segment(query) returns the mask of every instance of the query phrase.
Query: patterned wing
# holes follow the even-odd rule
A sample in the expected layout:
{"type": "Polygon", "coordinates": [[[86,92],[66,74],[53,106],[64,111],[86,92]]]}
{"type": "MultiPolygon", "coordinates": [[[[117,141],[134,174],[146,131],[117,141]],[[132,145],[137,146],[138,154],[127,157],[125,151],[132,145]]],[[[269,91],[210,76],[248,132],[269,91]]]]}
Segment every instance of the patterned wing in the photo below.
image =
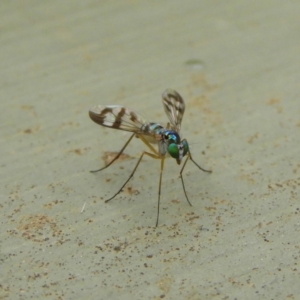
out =
{"type": "Polygon", "coordinates": [[[145,134],[144,129],[143,129],[147,123],[145,119],[133,111],[125,107],[116,105],[104,106],[99,105],[99,106],[92,107],[89,111],[89,115],[92,120],[96,123],[102,126],[136,133],[145,134]]]}
{"type": "Polygon", "coordinates": [[[169,119],[171,124],[171,129],[176,131],[179,133],[180,131],[181,123],[185,109],[185,104],[183,99],[175,90],[171,89],[167,89],[162,95],[163,99],[162,100],[165,112],[169,119]]]}

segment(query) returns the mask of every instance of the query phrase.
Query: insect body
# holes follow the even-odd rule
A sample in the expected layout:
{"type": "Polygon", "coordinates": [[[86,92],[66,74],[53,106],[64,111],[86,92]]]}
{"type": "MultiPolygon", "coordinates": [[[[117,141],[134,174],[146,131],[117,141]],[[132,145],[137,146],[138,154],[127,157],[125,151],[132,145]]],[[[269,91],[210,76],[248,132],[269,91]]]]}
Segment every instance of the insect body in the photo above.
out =
{"type": "Polygon", "coordinates": [[[143,151],[132,172],[129,177],[117,192],[110,198],[104,202],[108,202],[117,196],[128,182],[132,178],[144,155],[160,160],[160,170],[158,198],[156,226],[158,225],[159,217],[161,188],[162,176],[164,165],[164,161],[167,156],[170,156],[176,160],[177,164],[181,164],[183,157],[187,156],[180,171],[180,176],[185,196],[189,204],[191,205],[187,195],[182,174],[186,164],[189,159],[200,169],[205,172],[211,172],[210,170],[206,170],[199,166],[192,158],[188,143],[186,139],[181,139],[180,134],[181,123],[185,109],[185,104],[183,99],[175,90],[167,89],[162,96],[162,100],[165,112],[171,122],[167,124],[166,128],[157,123],[146,121],[143,117],[131,110],[122,106],[113,105],[107,106],[96,106],[91,108],[89,112],[90,118],[96,123],[103,126],[131,132],[133,133],[115,158],[103,168],[90,172],[98,172],[110,166],[115,160],[119,158],[134,136],[140,138],[148,148],[148,151],[143,151]],[[154,148],[153,144],[158,144],[158,149],[154,148]]]}

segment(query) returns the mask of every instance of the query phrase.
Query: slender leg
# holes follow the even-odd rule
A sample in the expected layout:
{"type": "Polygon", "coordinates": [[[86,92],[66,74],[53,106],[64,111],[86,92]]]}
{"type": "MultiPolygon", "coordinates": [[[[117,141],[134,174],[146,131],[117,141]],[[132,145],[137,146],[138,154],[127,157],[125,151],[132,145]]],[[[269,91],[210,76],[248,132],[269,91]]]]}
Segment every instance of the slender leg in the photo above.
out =
{"type": "Polygon", "coordinates": [[[183,178],[182,173],[189,158],[200,170],[201,170],[205,172],[207,172],[211,173],[213,171],[209,170],[206,170],[199,166],[193,159],[190,153],[191,152],[189,152],[187,157],[180,172],[180,176],[182,183],[183,188],[186,199],[190,206],[192,206],[192,205],[188,198],[186,191],[184,182],[183,178]]]}
{"type": "Polygon", "coordinates": [[[110,162],[105,166],[97,170],[95,170],[89,171],[93,173],[94,173],[105,169],[111,165],[114,161],[118,159],[128,145],[132,139],[135,135],[135,134],[136,133],[132,134],[128,141],[125,144],[118,154],[114,157],[112,161],[110,162]]]}
{"type": "MultiPolygon", "coordinates": [[[[159,155],[159,154],[155,148],[141,135],[140,134],[140,139],[147,145],[154,154],[151,154],[150,156],[157,159],[161,159],[160,177],[159,182],[158,198],[157,213],[156,228],[158,225],[160,208],[160,200],[161,190],[162,176],[163,172],[164,164],[165,157],[159,155]]],[[[149,155],[151,153],[145,153],[149,155]]]]}
{"type": "Polygon", "coordinates": [[[160,159],[162,158],[154,154],[144,151],[143,152],[140,157],[137,163],[129,177],[118,191],[110,198],[106,200],[105,201],[106,204],[108,202],[117,196],[122,190],[124,187],[133,176],[142,159],[142,158],[144,155],[145,154],[153,158],[160,159]]]}
{"type": "Polygon", "coordinates": [[[142,159],[145,154],[153,158],[162,160],[161,161],[161,167],[159,184],[158,199],[157,217],[156,224],[156,228],[158,225],[160,205],[161,186],[163,169],[164,165],[164,157],[161,157],[157,151],[142,135],[136,134],[134,133],[125,144],[118,154],[109,164],[102,168],[98,170],[92,171],[90,172],[97,172],[107,168],[108,167],[120,156],[132,139],[134,135],[140,138],[148,147],[153,153],[151,153],[144,151],[141,155],[131,174],[119,190],[110,198],[104,201],[106,203],[110,201],[116,197],[122,190],[129,181],[133,176],[139,165],[142,159]]]}
{"type": "Polygon", "coordinates": [[[161,189],[162,177],[164,165],[164,159],[166,158],[162,157],[161,160],[161,165],[160,174],[159,185],[158,198],[157,213],[156,228],[158,225],[159,218],[160,206],[160,201],[161,189]]]}
{"type": "Polygon", "coordinates": [[[180,176],[182,183],[183,188],[186,199],[190,206],[192,206],[192,205],[188,198],[186,191],[184,182],[183,178],[182,173],[187,162],[190,157],[189,154],[186,159],[180,172],[180,176]]]}
{"type": "Polygon", "coordinates": [[[161,158],[157,150],[147,141],[143,135],[137,135],[141,140],[141,141],[145,143],[145,145],[157,156],[154,158],[161,158]]]}
{"type": "Polygon", "coordinates": [[[189,151],[189,156],[188,156],[195,165],[201,170],[205,172],[206,172],[213,173],[211,172],[213,171],[204,169],[197,164],[193,159],[190,152],[189,151]]]}

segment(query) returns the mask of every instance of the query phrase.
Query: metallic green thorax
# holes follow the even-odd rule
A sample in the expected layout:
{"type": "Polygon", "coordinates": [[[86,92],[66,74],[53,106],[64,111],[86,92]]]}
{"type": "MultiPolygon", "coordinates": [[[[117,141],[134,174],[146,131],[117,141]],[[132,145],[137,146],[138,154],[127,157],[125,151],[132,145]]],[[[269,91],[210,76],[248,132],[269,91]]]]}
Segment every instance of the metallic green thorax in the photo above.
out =
{"type": "Polygon", "coordinates": [[[163,154],[167,153],[176,160],[178,164],[180,164],[183,157],[188,153],[189,149],[189,148],[188,144],[186,140],[181,140],[179,134],[175,131],[171,130],[167,130],[163,128],[159,130],[159,134],[161,135],[161,140],[159,144],[159,150],[163,149],[163,153],[160,150],[160,154],[163,154]]]}

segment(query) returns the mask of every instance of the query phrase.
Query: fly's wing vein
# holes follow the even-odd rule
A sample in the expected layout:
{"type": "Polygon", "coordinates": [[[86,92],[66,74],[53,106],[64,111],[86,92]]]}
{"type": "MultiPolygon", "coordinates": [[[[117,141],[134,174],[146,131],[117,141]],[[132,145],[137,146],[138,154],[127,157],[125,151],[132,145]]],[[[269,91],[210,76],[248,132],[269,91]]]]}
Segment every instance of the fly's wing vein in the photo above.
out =
{"type": "Polygon", "coordinates": [[[136,113],[132,110],[125,107],[116,105],[104,106],[99,105],[92,107],[89,111],[89,115],[92,120],[96,123],[102,126],[136,133],[148,135],[151,134],[146,132],[145,128],[147,128],[148,123],[143,117],[136,113]]]}
{"type": "Polygon", "coordinates": [[[185,104],[183,99],[179,93],[172,89],[167,89],[162,95],[162,100],[165,112],[169,119],[170,120],[171,128],[179,133],[180,132],[181,124],[185,109],[185,104]]]}

